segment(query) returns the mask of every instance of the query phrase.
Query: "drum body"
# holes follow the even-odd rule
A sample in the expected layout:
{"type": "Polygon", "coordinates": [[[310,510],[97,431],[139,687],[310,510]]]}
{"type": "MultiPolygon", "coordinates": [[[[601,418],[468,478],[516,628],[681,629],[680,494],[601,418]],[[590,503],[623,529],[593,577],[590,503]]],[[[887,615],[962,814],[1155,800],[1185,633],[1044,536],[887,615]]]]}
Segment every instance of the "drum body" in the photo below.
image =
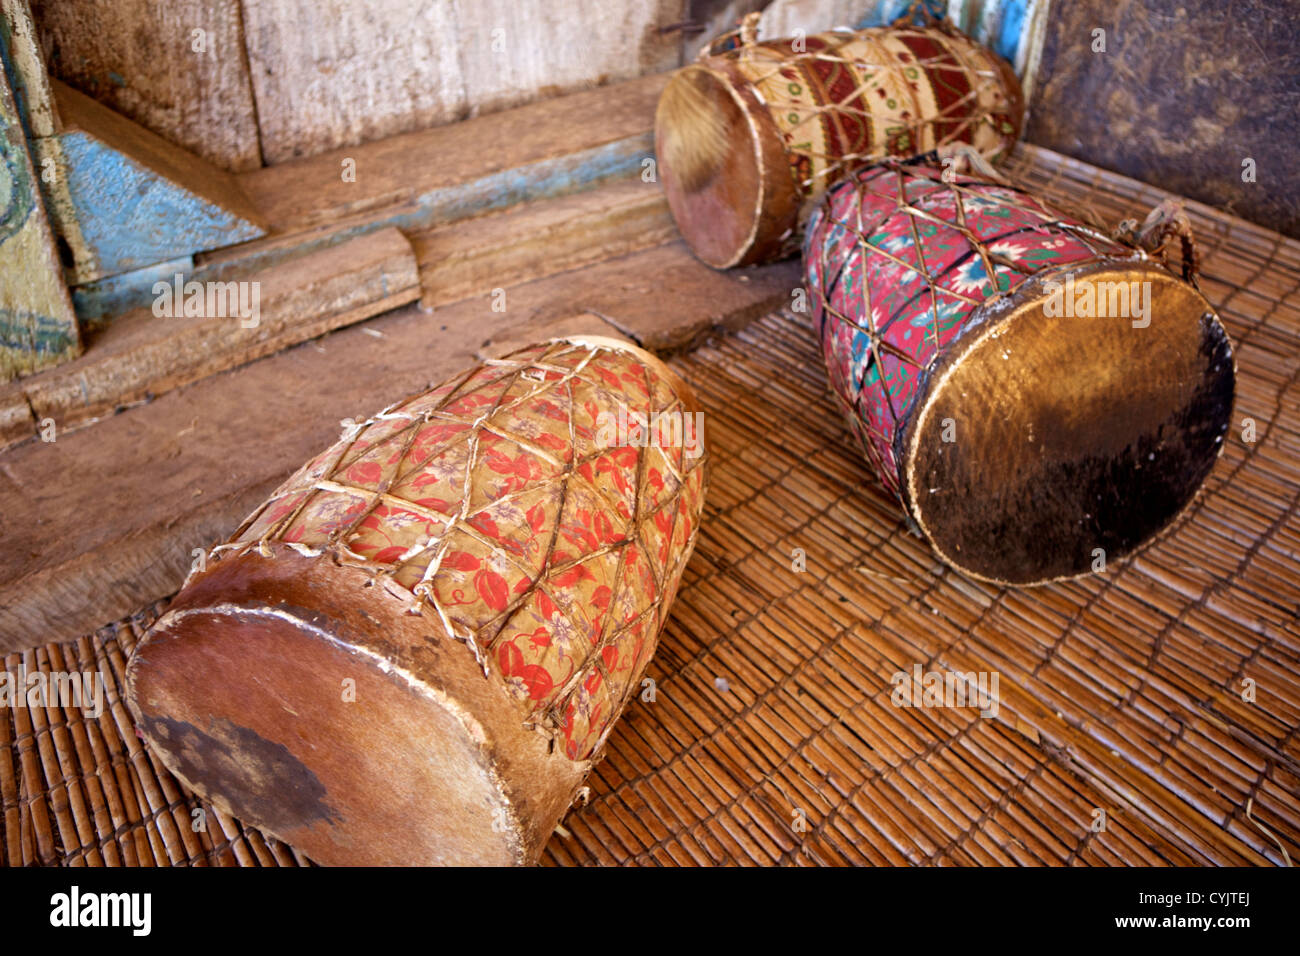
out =
{"type": "Polygon", "coordinates": [[[909,157],[951,144],[966,144],[994,160],[1014,146],[1023,118],[1023,95],[1009,64],[957,31],[935,27],[894,26],[854,31],[837,31],[804,38],[745,43],[721,52],[703,55],[699,62],[678,72],[665,89],[656,116],[656,146],[661,180],[679,230],[701,260],[720,269],[774,259],[797,252],[801,220],[826,189],[860,162],[891,156],[909,157]]]}
{"type": "Polygon", "coordinates": [[[195,574],[136,650],[128,669],[128,701],[152,749],[179,778],[222,810],[277,836],[323,864],[506,864],[532,861],[577,793],[622,708],[636,695],[694,544],[705,488],[702,425],[688,388],[658,359],[629,345],[595,338],[542,344],[484,363],[365,422],[294,475],[195,574]]]}
{"type": "Polygon", "coordinates": [[[889,162],[860,170],[830,191],[810,224],[805,243],[806,280],[831,384],[877,476],[902,505],[944,562],[972,576],[1005,584],[1033,584],[1099,570],[1169,524],[1191,499],[1220,455],[1231,415],[1235,378],[1231,344],[1213,308],[1195,288],[1143,251],[1121,244],[1014,188],[957,175],[925,165],[889,162]]]}

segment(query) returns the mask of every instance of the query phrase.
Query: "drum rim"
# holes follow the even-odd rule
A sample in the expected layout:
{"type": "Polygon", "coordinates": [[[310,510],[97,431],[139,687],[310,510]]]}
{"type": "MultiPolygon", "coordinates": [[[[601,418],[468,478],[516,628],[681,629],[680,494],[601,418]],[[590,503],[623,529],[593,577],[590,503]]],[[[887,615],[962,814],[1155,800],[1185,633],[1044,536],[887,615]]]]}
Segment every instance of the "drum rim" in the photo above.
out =
{"type": "MultiPolygon", "coordinates": [[[[898,496],[905,511],[931,549],[944,564],[973,579],[1005,587],[1031,587],[1087,577],[1094,573],[1091,569],[1017,582],[982,573],[956,560],[935,542],[918,503],[916,458],[924,424],[943,383],[956,368],[982,346],[994,332],[1003,329],[1023,311],[1033,309],[1041,299],[1044,284],[1072,273],[1076,278],[1114,271],[1149,272],[1155,280],[1185,287],[1201,304],[1200,318],[1211,325],[1223,339],[1232,368],[1232,397],[1225,416],[1225,431],[1230,426],[1237,396],[1237,350],[1220,315],[1199,288],[1182,280],[1139,249],[1128,255],[1100,255],[1057,266],[1032,275],[1009,293],[984,302],[972,312],[954,341],[924,370],[913,402],[895,435],[892,449],[900,471],[898,496]]],[[[1156,528],[1121,553],[1106,556],[1111,560],[1139,552],[1173,531],[1201,494],[1214,466],[1213,461],[1200,482],[1181,505],[1156,528]]],[[[1220,439],[1214,461],[1222,456],[1227,443],[1220,439]]]]}
{"type": "MultiPolygon", "coordinates": [[[[755,95],[750,85],[736,70],[730,58],[722,54],[682,68],[675,72],[669,82],[677,82],[688,74],[700,74],[725,91],[745,119],[749,157],[756,168],[758,187],[754,192],[745,238],[730,257],[707,258],[691,239],[673,207],[674,197],[679,202],[689,202],[694,194],[680,188],[675,190],[676,196],[664,189],[675,224],[696,257],[713,268],[726,269],[768,260],[778,255],[781,236],[796,225],[802,202],[802,194],[790,168],[784,141],[766,107],[755,95]],[[783,173],[789,178],[789,191],[783,195],[774,179],[783,173]],[[772,215],[764,215],[765,209],[772,203],[776,205],[772,215]],[[767,155],[773,149],[779,153],[780,162],[767,155]]],[[[656,153],[660,155],[661,127],[656,121],[655,131],[656,153]]],[[[738,145],[729,143],[725,152],[729,156],[737,153],[738,145]]]]}
{"type": "Polygon", "coordinates": [[[669,384],[683,406],[683,410],[693,412],[702,410],[692,387],[660,357],[631,341],[617,338],[613,336],[574,334],[550,339],[541,344],[553,344],[564,343],[585,347],[591,347],[624,352],[630,354],[652,369],[669,384]]]}
{"type": "MultiPolygon", "coordinates": [[[[393,661],[393,647],[405,641],[409,647],[425,645],[429,617],[410,613],[411,594],[374,579],[373,569],[340,560],[331,550],[309,558],[285,542],[250,542],[242,549],[220,555],[190,584],[140,641],[128,662],[124,697],[139,726],[147,728],[153,715],[175,717],[175,707],[157,709],[141,702],[148,687],[150,648],[162,645],[164,651],[186,641],[186,621],[243,616],[280,629],[279,640],[302,640],[302,647],[354,659],[358,668],[395,697],[413,695],[429,709],[419,720],[428,727],[442,726],[444,733],[432,734],[412,761],[451,741],[445,728],[450,728],[461,756],[456,763],[457,791],[471,774],[477,779],[469,798],[479,796],[505,812],[505,825],[484,836],[495,848],[492,857],[526,864],[548,837],[547,807],[570,806],[594,761],[570,759],[560,747],[550,747],[546,732],[525,722],[494,676],[486,676],[465,641],[446,641],[436,651],[442,663],[393,661]],[[286,580],[309,598],[282,610],[266,601],[266,594],[283,592],[286,580]],[[232,603],[224,579],[234,574],[252,582],[249,595],[232,603]],[[345,607],[361,614],[365,628],[339,626],[336,616],[346,613],[345,607]],[[531,781],[539,765],[547,767],[547,781],[534,790],[531,781]],[[202,578],[218,573],[205,591],[202,578]],[[318,624],[316,618],[330,619],[334,623],[318,624]]],[[[168,769],[192,790],[234,817],[312,854],[311,828],[301,837],[251,814],[247,787],[235,790],[242,805],[234,805],[209,776],[198,782],[188,778],[176,754],[150,737],[150,745],[168,769]]],[[[389,785],[392,777],[374,777],[365,785],[354,782],[341,792],[353,802],[389,785]]],[[[236,623],[230,632],[187,639],[238,643],[241,629],[236,623]]],[[[434,817],[463,828],[465,818],[437,805],[434,817]]],[[[313,765],[302,751],[289,751],[311,771],[313,765]]],[[[278,734],[268,742],[285,744],[278,734]]],[[[437,750],[445,761],[448,747],[437,750]]]]}

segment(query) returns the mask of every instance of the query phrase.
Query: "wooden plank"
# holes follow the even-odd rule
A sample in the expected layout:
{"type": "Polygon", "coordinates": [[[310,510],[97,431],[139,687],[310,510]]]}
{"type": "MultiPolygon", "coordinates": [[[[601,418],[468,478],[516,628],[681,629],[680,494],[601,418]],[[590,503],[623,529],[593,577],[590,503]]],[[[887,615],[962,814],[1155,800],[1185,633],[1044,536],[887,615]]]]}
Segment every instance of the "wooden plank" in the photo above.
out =
{"type": "Polygon", "coordinates": [[[240,184],[272,234],[281,235],[308,229],[344,217],[411,205],[429,210],[430,226],[520,202],[575,191],[605,177],[640,171],[640,164],[628,161],[651,153],[654,110],[668,77],[655,75],[600,89],[577,93],[443,127],[404,134],[255,171],[239,176],[240,184]],[[344,178],[344,160],[353,160],[355,179],[344,178]]]}
{"type": "MultiPolygon", "coordinates": [[[[70,359],[80,353],[80,335],[55,246],[54,235],[47,218],[18,106],[5,74],[0,70],[0,383],[70,359]]],[[[9,46],[0,43],[7,58],[9,46]]],[[[5,9],[5,24],[11,10],[5,9]]]]}
{"type": "Polygon", "coordinates": [[[57,148],[49,148],[62,190],[50,193],[52,216],[61,233],[75,227],[73,285],[142,268],[166,260],[260,237],[265,230],[235,177],[128,120],[58,81],[52,82],[63,129],[57,136],[57,148]]]}
{"type": "Polygon", "coordinates": [[[4,30],[3,42],[8,54],[10,81],[26,128],[32,138],[52,136],[59,131],[59,119],[29,3],[25,0],[0,0],[0,30],[4,30]]]}
{"type": "Polygon", "coordinates": [[[271,164],[446,123],[576,89],[677,66],[676,39],[659,33],[657,27],[681,20],[683,0],[578,0],[558,8],[547,0],[477,0],[472,5],[445,0],[382,0],[361,4],[346,0],[258,0],[244,4],[248,54],[265,159],[271,164]]]}
{"type": "Polygon", "coordinates": [[[480,0],[458,6],[466,100],[473,114],[486,113],[547,96],[671,70],[681,64],[678,35],[662,29],[681,23],[686,17],[686,0],[573,0],[558,6],[550,0],[480,0]]]}
{"type": "Polygon", "coordinates": [[[255,109],[246,61],[239,0],[116,0],[33,0],[33,11],[51,74],[163,137],[228,171],[253,170],[261,165],[255,109]],[[195,30],[203,31],[202,51],[197,51],[195,30]]]}
{"type": "Polygon", "coordinates": [[[220,286],[191,283],[175,294],[173,276],[160,281],[158,308],[137,310],[106,327],[88,354],[47,374],[11,384],[7,404],[16,406],[18,391],[38,420],[52,419],[60,432],[111,413],[115,409],[245,363],[314,337],[416,300],[420,294],[418,270],[410,243],[396,229],[387,229],[220,286]]]}
{"type": "MultiPolygon", "coordinates": [[[[63,368],[0,390],[0,438],[0,449],[32,436],[29,406],[41,419],[52,418],[60,430],[103,416],[114,409],[315,336],[334,327],[419,298],[427,309],[664,243],[677,234],[658,184],[633,179],[569,196],[530,204],[413,236],[410,244],[392,227],[334,246],[324,245],[304,257],[284,260],[255,274],[225,275],[224,281],[256,280],[263,285],[263,312],[273,316],[253,335],[234,324],[182,319],[160,322],[149,307],[138,309],[98,328],[91,353],[63,368]],[[276,298],[275,289],[317,289],[312,276],[322,276],[321,301],[301,310],[276,298]],[[365,294],[375,276],[382,276],[389,293],[367,300],[365,294]],[[354,315],[336,303],[362,299],[364,314],[354,315]]],[[[132,276],[153,291],[158,281],[170,287],[179,273],[187,281],[201,281],[189,260],[177,260],[132,276]]]]}
{"type": "MultiPolygon", "coordinates": [[[[653,113],[666,76],[650,76],[607,88],[574,94],[459,123],[284,164],[239,177],[239,185],[271,232],[266,238],[195,256],[195,279],[221,279],[269,267],[288,258],[391,226],[413,234],[441,225],[503,210],[521,203],[578,193],[605,183],[643,174],[653,153],[653,113]],[[353,161],[355,181],[342,177],[344,158],[353,161]],[[483,143],[500,143],[502,147],[484,155],[483,143]]],[[[114,283],[92,283],[76,287],[79,298],[123,308],[145,305],[152,282],[146,272],[132,288],[126,275],[114,283]]]]}
{"type": "Polygon", "coordinates": [[[469,364],[487,341],[519,325],[590,311],[640,342],[688,342],[711,326],[729,324],[787,302],[800,276],[797,262],[722,273],[703,267],[679,241],[607,262],[506,289],[505,312],[494,312],[492,296],[475,297],[440,309],[431,317],[412,306],[183,388],[50,443],[32,441],[7,451],[0,463],[0,653],[79,635],[171,592],[180,584],[192,561],[191,550],[220,540],[284,477],[337,436],[339,420],[366,415],[469,364]],[[93,506],[112,501],[112,510],[93,506]]]}
{"type": "Polygon", "coordinates": [[[415,234],[410,237],[420,265],[423,306],[430,308],[497,288],[557,273],[666,242],[676,236],[676,229],[661,188],[638,178],[565,197],[528,204],[510,210],[415,234]]]}
{"type": "Polygon", "coordinates": [[[446,1],[386,0],[362,5],[346,0],[257,0],[246,4],[247,53],[259,112],[258,119],[265,160],[271,164],[454,121],[469,115],[460,68],[455,4],[446,1]]]}

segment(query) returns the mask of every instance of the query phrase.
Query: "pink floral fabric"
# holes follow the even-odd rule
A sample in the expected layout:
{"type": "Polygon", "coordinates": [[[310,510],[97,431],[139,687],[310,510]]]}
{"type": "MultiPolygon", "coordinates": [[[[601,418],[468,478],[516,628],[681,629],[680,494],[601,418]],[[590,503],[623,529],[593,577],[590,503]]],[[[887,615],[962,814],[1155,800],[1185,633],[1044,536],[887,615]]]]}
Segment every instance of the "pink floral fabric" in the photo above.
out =
{"type": "Polygon", "coordinates": [[[899,495],[902,428],[914,407],[928,372],[957,339],[984,321],[987,303],[1012,295],[1030,278],[1052,270],[1064,273],[1102,255],[1132,256],[1134,251],[1051,209],[1019,189],[958,175],[944,182],[944,170],[927,165],[889,162],[861,168],[830,191],[811,219],[804,246],[805,277],[831,383],[876,473],[889,491],[899,495]]]}

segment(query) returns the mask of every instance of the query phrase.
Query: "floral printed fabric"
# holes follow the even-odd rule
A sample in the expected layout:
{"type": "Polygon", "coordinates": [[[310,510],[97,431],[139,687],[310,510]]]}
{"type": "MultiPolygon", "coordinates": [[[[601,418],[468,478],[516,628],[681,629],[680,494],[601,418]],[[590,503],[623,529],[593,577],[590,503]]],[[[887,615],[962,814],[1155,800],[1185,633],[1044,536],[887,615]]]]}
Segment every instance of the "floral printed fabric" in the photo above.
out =
{"type": "Polygon", "coordinates": [[[685,455],[683,447],[617,445],[618,431],[602,426],[622,408],[641,414],[684,412],[680,398],[659,372],[630,351],[560,342],[528,348],[391,407],[305,465],[241,529],[234,542],[282,541],[333,552],[350,563],[374,568],[410,591],[423,613],[437,615],[459,638],[471,640],[527,718],[559,734],[568,757],[585,760],[599,748],[618,713],[634,693],[657,641],[694,540],[704,499],[704,455],[685,455]]]}
{"type": "Polygon", "coordinates": [[[1080,265],[1101,255],[1132,256],[1133,251],[1058,213],[1017,189],[948,173],[925,165],[889,162],[860,169],[829,192],[811,220],[804,244],[805,276],[832,386],[882,483],[897,496],[902,478],[894,450],[895,437],[913,409],[922,377],[963,332],[982,322],[984,303],[1010,295],[1035,273],[1080,265]]]}

